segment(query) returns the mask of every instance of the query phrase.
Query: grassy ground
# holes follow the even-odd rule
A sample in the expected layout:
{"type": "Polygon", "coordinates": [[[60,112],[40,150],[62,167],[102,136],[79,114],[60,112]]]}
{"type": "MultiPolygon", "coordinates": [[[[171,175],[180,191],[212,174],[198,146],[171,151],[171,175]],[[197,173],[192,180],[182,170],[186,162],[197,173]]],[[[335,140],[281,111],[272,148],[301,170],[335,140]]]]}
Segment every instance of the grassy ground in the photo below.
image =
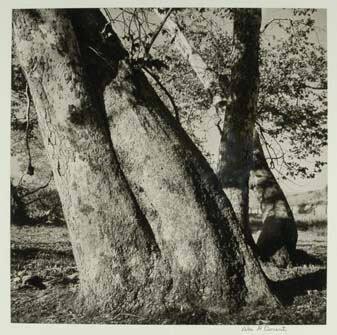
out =
{"type": "MultiPolygon", "coordinates": [[[[85,315],[76,310],[74,303],[78,289],[78,283],[75,266],[67,231],[65,227],[45,226],[34,227],[30,226],[11,226],[11,312],[12,322],[47,323],[100,323],[133,324],[325,324],[326,317],[326,229],[321,227],[299,232],[298,248],[306,252],[300,254],[301,264],[290,268],[278,269],[271,264],[263,265],[264,269],[269,278],[275,281],[274,286],[275,291],[286,306],[283,310],[269,309],[263,306],[247,309],[231,315],[221,315],[209,313],[189,314],[178,313],[169,315],[146,318],[132,314],[102,315],[85,315]],[[41,279],[40,288],[24,283],[31,275],[38,275],[41,279]],[[307,253],[312,256],[308,258],[307,253]]],[[[257,238],[258,232],[255,232],[253,237],[257,238]]]]}

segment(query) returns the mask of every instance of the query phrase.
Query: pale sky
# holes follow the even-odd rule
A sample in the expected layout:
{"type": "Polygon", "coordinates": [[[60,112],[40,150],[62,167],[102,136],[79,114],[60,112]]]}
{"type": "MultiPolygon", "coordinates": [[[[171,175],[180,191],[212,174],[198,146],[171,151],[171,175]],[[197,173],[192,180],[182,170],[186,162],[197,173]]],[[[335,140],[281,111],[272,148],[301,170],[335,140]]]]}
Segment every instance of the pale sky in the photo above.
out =
{"type": "MultiPolygon", "coordinates": [[[[284,180],[280,179],[279,181],[285,193],[295,193],[324,188],[327,183],[327,168],[323,167],[322,173],[316,175],[315,179],[307,179],[297,178],[293,180],[284,180]]],[[[216,160],[217,157],[220,139],[218,130],[215,126],[213,121],[209,122],[210,119],[206,117],[200,126],[200,130],[195,131],[195,135],[202,134],[205,129],[207,129],[206,140],[208,141],[204,145],[206,150],[212,154],[216,160]]],[[[312,42],[321,44],[322,46],[326,48],[327,41],[326,26],[326,10],[322,9],[317,11],[313,16],[316,28],[314,33],[310,36],[312,42]]],[[[262,8],[262,22],[261,27],[263,28],[267,22],[274,18],[289,18],[292,14],[292,9],[282,9],[262,8]]],[[[264,33],[266,37],[274,35],[281,37],[284,35],[283,31],[275,24],[271,24],[264,33]]],[[[232,31],[232,24],[229,20],[226,22],[222,22],[221,26],[224,31],[232,31]]],[[[326,161],[327,155],[327,148],[323,150],[321,158],[326,161]]],[[[119,35],[122,33],[121,28],[116,25],[114,27],[119,35]]],[[[112,9],[111,12],[113,16],[119,13],[119,9],[112,9]]],[[[157,16],[151,16],[151,20],[154,22],[159,23],[157,16]]],[[[214,120],[212,117],[212,113],[211,109],[208,113],[210,118],[214,120]]],[[[283,144],[284,150],[287,150],[287,144],[283,144]]],[[[159,35],[156,43],[160,42],[161,39],[159,35]]],[[[308,166],[312,163],[308,162],[305,164],[308,166]]],[[[274,41],[271,37],[270,42],[274,41]]],[[[214,164],[212,167],[215,168],[214,164]]]]}
{"type": "MultiPolygon", "coordinates": [[[[287,194],[302,192],[324,188],[327,184],[327,165],[322,170],[322,172],[316,175],[315,179],[306,179],[298,178],[287,180],[278,179],[286,195],[287,194]]],[[[326,22],[326,10],[323,9],[314,14],[315,24],[317,27],[315,34],[312,34],[311,38],[313,42],[318,43],[325,47],[327,45],[326,22]]],[[[207,136],[208,141],[205,148],[217,157],[220,137],[217,129],[211,122],[204,126],[209,128],[207,136]]],[[[262,9],[262,27],[273,18],[284,18],[289,17],[290,10],[278,9],[262,9]]],[[[266,31],[269,34],[279,34],[281,37],[281,32],[276,25],[270,25],[266,31]]],[[[326,161],[327,159],[327,148],[325,148],[322,153],[321,158],[326,161]]],[[[307,162],[307,167],[312,163],[307,162]]],[[[286,144],[284,148],[286,151],[286,144]]]]}
{"type": "MultiPolygon", "coordinates": [[[[297,178],[294,180],[289,181],[285,181],[281,180],[280,182],[285,192],[290,193],[294,193],[311,190],[320,189],[327,185],[327,167],[323,167],[322,173],[318,174],[314,179],[307,179],[297,178]]],[[[322,46],[326,48],[327,46],[327,35],[326,28],[327,22],[326,9],[319,9],[313,16],[315,23],[316,28],[315,31],[310,38],[313,42],[318,43],[322,46]]],[[[262,9],[262,26],[273,18],[278,17],[289,17],[289,10],[279,9],[262,9]]],[[[325,148],[322,153],[322,159],[327,161],[327,148],[325,148]]],[[[275,25],[273,28],[269,26],[268,30],[273,33],[277,31],[277,26],[275,25]]],[[[277,32],[280,33],[280,30],[277,32]]]]}
{"type": "MultiPolygon", "coordinates": [[[[315,179],[305,179],[297,178],[293,180],[278,180],[286,194],[295,193],[324,188],[327,183],[327,168],[324,166],[322,173],[316,175],[315,179]]],[[[219,133],[213,122],[209,122],[209,118],[202,123],[200,128],[208,129],[206,137],[207,137],[207,142],[205,145],[206,150],[210,152],[217,159],[220,138],[219,133]]],[[[312,35],[312,39],[316,42],[321,44],[326,47],[326,10],[319,10],[314,16],[317,27],[318,25],[317,34],[312,35]]],[[[276,9],[262,9],[262,28],[270,20],[275,17],[282,18],[289,17],[290,10],[276,9]]],[[[282,34],[278,29],[276,25],[271,25],[265,33],[272,34],[276,33],[278,34],[282,34]]],[[[322,152],[322,159],[327,160],[327,149],[322,152]]],[[[229,22],[225,29],[231,29],[231,25],[229,22]]],[[[210,117],[212,120],[212,109],[208,112],[210,117]]],[[[12,169],[17,165],[12,161],[12,169]]],[[[15,175],[14,171],[11,173],[15,175]]],[[[212,168],[215,168],[214,164],[212,168]]]]}

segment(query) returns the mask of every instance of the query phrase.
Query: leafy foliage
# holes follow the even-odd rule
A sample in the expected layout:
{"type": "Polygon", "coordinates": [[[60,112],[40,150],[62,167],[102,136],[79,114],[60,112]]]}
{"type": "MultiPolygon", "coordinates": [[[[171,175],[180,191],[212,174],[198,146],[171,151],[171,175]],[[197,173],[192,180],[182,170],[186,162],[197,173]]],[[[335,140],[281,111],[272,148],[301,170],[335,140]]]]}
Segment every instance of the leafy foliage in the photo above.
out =
{"type": "MultiPolygon", "coordinates": [[[[282,178],[298,176],[312,178],[318,173],[326,163],[321,156],[322,150],[327,144],[327,72],[326,49],[316,39],[316,26],[314,16],[316,10],[312,9],[295,10],[286,17],[274,18],[265,24],[261,32],[260,73],[261,77],[258,110],[257,128],[264,140],[267,156],[271,163],[271,167],[276,169],[282,178]]],[[[207,64],[207,66],[221,78],[225,78],[230,72],[233,55],[231,11],[223,9],[183,9],[173,13],[180,28],[207,64]]],[[[203,88],[196,81],[187,62],[179,58],[171,46],[172,43],[163,28],[162,35],[162,44],[153,51],[154,57],[160,57],[165,61],[164,55],[169,55],[169,69],[161,70],[159,74],[177,101],[183,121],[183,125],[192,134],[193,129],[204,120],[211,103],[208,95],[202,92],[203,88]]],[[[218,124],[223,116],[214,114],[214,123],[218,124]]]]}
{"type": "MultiPolygon", "coordinates": [[[[326,163],[321,156],[322,149],[327,145],[327,72],[326,49],[314,38],[318,28],[315,21],[315,9],[294,9],[291,14],[274,18],[265,24],[261,31],[260,74],[261,75],[257,127],[262,136],[267,155],[272,168],[276,168],[283,178],[299,176],[313,178],[326,163]]],[[[211,161],[215,159],[205,148],[209,124],[221,125],[223,115],[209,112],[211,98],[199,82],[189,64],[175,50],[172,39],[167,32],[163,23],[150,9],[138,8],[104,10],[108,19],[113,25],[129,53],[129,61],[136,67],[146,69],[149,79],[174,115],[178,115],[182,125],[203,152],[211,161]]],[[[173,10],[161,9],[162,15],[172,15],[197,52],[201,54],[208,67],[222,79],[229,75],[233,56],[232,31],[232,10],[227,8],[178,8],[173,10]]],[[[23,143],[26,124],[23,106],[24,100],[25,79],[13,55],[12,70],[12,105],[11,122],[13,138],[16,143],[23,143]]],[[[36,128],[37,121],[32,112],[29,140],[42,148],[36,128]]],[[[24,145],[12,145],[12,154],[25,156],[24,145]]]]}
{"type": "Polygon", "coordinates": [[[286,171],[283,177],[299,175],[303,177],[313,178],[317,172],[321,172],[321,167],[327,163],[320,158],[322,148],[327,145],[327,73],[326,52],[325,48],[311,38],[315,31],[314,19],[312,18],[313,10],[294,10],[294,19],[285,19],[281,21],[274,21],[284,33],[277,41],[274,34],[271,42],[269,37],[262,36],[261,64],[260,68],[261,76],[261,83],[259,99],[259,122],[264,125],[259,128],[261,132],[265,133],[267,138],[271,138],[277,143],[275,153],[269,158],[273,158],[279,166],[285,165],[286,171]],[[314,158],[315,162],[310,170],[307,165],[307,160],[314,158]],[[288,148],[286,152],[283,148],[282,143],[288,143],[288,148]]]}

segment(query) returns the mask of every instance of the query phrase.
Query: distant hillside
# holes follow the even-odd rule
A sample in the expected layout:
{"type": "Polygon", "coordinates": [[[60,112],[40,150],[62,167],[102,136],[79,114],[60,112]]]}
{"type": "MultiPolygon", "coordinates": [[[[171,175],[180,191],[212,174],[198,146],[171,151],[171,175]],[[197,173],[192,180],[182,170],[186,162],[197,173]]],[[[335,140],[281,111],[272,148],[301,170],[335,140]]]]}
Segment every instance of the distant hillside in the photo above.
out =
{"type": "MultiPolygon", "coordinates": [[[[291,194],[287,196],[287,199],[291,207],[306,204],[326,204],[327,202],[327,185],[325,188],[318,190],[303,192],[291,194]]],[[[256,197],[253,192],[250,192],[250,207],[253,209],[257,209],[260,207],[256,197]]]]}
{"type": "Polygon", "coordinates": [[[290,194],[287,198],[289,202],[290,206],[300,205],[304,203],[316,204],[321,203],[327,203],[327,186],[321,190],[317,190],[300,193],[290,194]]]}
{"type": "MultiPolygon", "coordinates": [[[[287,196],[288,201],[290,206],[297,221],[326,221],[327,217],[327,187],[323,188],[324,189],[291,194],[287,196]]],[[[260,206],[255,195],[251,191],[250,196],[250,212],[257,215],[261,215],[260,206]]]]}

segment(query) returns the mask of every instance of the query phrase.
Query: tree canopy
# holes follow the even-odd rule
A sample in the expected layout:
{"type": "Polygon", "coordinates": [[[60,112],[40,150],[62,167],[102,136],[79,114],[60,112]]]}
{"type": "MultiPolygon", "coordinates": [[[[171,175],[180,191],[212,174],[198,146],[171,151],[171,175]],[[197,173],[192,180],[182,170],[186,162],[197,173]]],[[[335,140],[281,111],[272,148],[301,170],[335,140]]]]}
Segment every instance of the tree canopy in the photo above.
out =
{"type": "MultiPolygon", "coordinates": [[[[258,110],[257,128],[262,136],[266,154],[272,168],[275,168],[281,178],[300,176],[304,178],[313,178],[326,163],[321,154],[327,144],[327,73],[326,46],[319,40],[316,33],[325,28],[316,24],[317,9],[287,10],[265,22],[261,29],[260,74],[260,88],[258,110]]],[[[200,124],[210,122],[220,125],[222,116],[207,111],[211,105],[211,98],[205,91],[188,64],[175,50],[165,28],[164,21],[159,21],[150,10],[140,9],[125,9],[109,12],[109,18],[122,33],[122,38],[130,53],[130,57],[142,67],[146,67],[151,74],[162,96],[172,108],[173,113],[180,115],[181,122],[200,147],[205,149],[208,135],[207,130],[202,133],[200,124]]],[[[228,76],[233,54],[231,10],[227,9],[184,9],[162,10],[163,15],[173,16],[181,29],[202,56],[209,68],[221,77],[228,76]]],[[[212,160],[208,151],[203,152],[212,160]]]]}

